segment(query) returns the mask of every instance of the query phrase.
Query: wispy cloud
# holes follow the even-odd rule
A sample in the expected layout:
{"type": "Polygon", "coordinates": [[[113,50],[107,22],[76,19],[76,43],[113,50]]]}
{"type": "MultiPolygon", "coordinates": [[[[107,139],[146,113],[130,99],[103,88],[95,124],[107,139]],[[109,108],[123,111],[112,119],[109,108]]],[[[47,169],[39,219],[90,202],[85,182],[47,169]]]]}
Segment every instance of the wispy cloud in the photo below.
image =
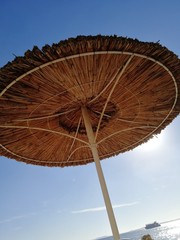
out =
{"type": "Polygon", "coordinates": [[[6,219],[0,220],[0,224],[4,223],[8,223],[19,220],[31,217],[32,216],[36,215],[36,213],[28,213],[30,214],[23,215],[19,215],[11,217],[6,219]]]}
{"type": "Polygon", "coordinates": [[[79,210],[72,211],[73,214],[84,213],[91,212],[104,211],[105,209],[104,205],[103,207],[90,208],[79,210]]]}
{"type": "MultiPolygon", "coordinates": [[[[87,213],[92,212],[104,211],[106,210],[105,206],[101,206],[103,207],[90,208],[78,210],[72,211],[73,214],[87,213]]],[[[137,202],[133,202],[121,204],[113,205],[114,210],[116,208],[120,208],[132,206],[139,204],[141,202],[135,201],[137,202]]]]}

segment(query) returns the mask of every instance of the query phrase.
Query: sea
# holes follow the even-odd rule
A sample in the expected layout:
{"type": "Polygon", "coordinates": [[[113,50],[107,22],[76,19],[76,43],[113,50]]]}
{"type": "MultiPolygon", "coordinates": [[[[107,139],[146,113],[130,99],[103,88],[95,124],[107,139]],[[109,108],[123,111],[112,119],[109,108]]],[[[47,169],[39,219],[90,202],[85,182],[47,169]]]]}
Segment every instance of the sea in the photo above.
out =
{"type": "MultiPolygon", "coordinates": [[[[154,240],[180,240],[180,219],[176,220],[166,222],[162,223],[161,224],[160,222],[161,226],[155,228],[149,229],[146,230],[144,227],[139,229],[120,234],[121,238],[121,240],[141,240],[142,236],[149,234],[152,238],[154,240]]],[[[112,235],[111,237],[101,238],[98,240],[113,240],[113,239],[112,235]]]]}

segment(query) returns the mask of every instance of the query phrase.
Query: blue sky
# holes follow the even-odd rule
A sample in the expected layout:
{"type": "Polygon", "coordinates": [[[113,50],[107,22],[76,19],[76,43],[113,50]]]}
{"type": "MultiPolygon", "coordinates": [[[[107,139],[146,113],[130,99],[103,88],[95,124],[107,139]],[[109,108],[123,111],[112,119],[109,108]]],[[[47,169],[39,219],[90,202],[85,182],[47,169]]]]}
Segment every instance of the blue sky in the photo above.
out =
{"type": "MultiPolygon", "coordinates": [[[[76,1],[71,0],[47,1],[0,0],[0,67],[13,60],[14,56],[22,56],[27,49],[32,49],[35,44],[40,48],[46,44],[50,44],[79,35],[94,35],[98,34],[126,36],[144,41],[159,42],[180,56],[180,0],[153,0],[149,1],[139,0],[114,0],[110,1],[106,0],[76,1]]],[[[54,240],[58,239],[69,240],[92,240],[102,236],[112,235],[108,220],[94,164],[79,167],[59,168],[51,168],[26,165],[0,156],[0,239],[7,240],[40,240],[54,240]]],[[[113,158],[102,161],[102,165],[113,205],[120,233],[141,227],[147,223],[156,220],[160,222],[180,217],[180,140],[179,136],[180,128],[180,118],[178,117],[155,139],[143,146],[113,158]]]]}

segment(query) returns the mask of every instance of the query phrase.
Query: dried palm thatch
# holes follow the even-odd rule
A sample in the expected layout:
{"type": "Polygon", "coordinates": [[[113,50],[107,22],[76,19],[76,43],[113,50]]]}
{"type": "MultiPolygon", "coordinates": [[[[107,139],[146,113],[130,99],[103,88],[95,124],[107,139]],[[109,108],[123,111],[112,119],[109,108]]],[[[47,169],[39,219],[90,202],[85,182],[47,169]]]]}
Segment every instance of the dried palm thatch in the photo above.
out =
{"type": "Polygon", "coordinates": [[[132,39],[113,36],[81,36],[51,45],[45,45],[41,50],[35,46],[32,51],[28,50],[23,57],[16,57],[15,60],[0,69],[0,154],[17,160],[32,164],[48,166],[72,166],[86,164],[93,161],[86,134],[81,108],[86,105],[90,117],[98,148],[100,160],[132,149],[146,141],[166,127],[180,112],[180,98],[178,93],[180,89],[180,61],[176,55],[158,43],[147,43],[132,39]]]}

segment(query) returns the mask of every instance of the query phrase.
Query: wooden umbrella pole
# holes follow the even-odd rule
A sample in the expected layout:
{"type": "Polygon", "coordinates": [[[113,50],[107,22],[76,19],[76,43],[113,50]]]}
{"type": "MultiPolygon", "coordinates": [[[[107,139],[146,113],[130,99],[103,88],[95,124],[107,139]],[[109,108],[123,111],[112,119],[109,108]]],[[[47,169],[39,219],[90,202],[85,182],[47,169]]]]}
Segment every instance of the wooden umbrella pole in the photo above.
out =
{"type": "Polygon", "coordinates": [[[82,113],[86,130],[90,146],[95,163],[101,187],[108,215],[112,231],[114,239],[115,240],[120,240],[120,237],[114,214],[112,206],[108,192],[105,180],[101,166],[98,152],[96,142],[94,133],[92,127],[88,112],[86,108],[87,107],[82,107],[82,113]]]}

